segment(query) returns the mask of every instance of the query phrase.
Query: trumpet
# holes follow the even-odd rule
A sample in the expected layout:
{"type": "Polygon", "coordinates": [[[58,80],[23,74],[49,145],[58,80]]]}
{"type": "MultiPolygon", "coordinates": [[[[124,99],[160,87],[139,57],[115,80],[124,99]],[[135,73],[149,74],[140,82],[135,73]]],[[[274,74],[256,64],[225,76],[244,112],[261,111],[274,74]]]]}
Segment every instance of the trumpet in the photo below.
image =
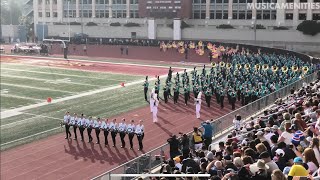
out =
{"type": "Polygon", "coordinates": [[[169,49],[173,47],[172,46],[169,42],[167,45],[168,50],[169,49]]]}
{"type": "Polygon", "coordinates": [[[201,57],[204,53],[204,50],[203,49],[199,49],[198,53],[201,57]]]}
{"type": "Polygon", "coordinates": [[[185,42],[181,41],[177,44],[180,46],[184,46],[184,43],[185,42]]]}
{"type": "Polygon", "coordinates": [[[217,64],[214,62],[211,63],[211,64],[213,68],[216,68],[217,64]]]}
{"type": "Polygon", "coordinates": [[[291,67],[292,71],[294,72],[298,71],[299,67],[298,69],[298,66],[295,65],[291,67]]]}
{"type": "Polygon", "coordinates": [[[177,46],[175,42],[173,42],[172,45],[173,48],[177,48],[177,46]]]}
{"type": "Polygon", "coordinates": [[[277,72],[278,70],[278,66],[274,66],[276,65],[272,66],[272,70],[273,72],[277,72]]]}
{"type": "Polygon", "coordinates": [[[242,68],[241,64],[238,64],[236,65],[237,69],[241,69],[242,68]]]}
{"type": "Polygon", "coordinates": [[[255,70],[259,71],[261,69],[261,65],[260,64],[256,64],[255,66],[255,70]]]}
{"type": "Polygon", "coordinates": [[[288,69],[288,67],[286,66],[284,66],[281,68],[283,73],[287,73],[288,69]]]}
{"type": "Polygon", "coordinates": [[[251,68],[250,64],[246,63],[248,64],[245,64],[245,69],[248,70],[251,68]]]}
{"type": "Polygon", "coordinates": [[[225,64],[222,60],[219,64],[220,67],[225,67],[225,64]]]}
{"type": "Polygon", "coordinates": [[[266,64],[264,64],[262,68],[264,71],[268,70],[269,68],[270,67],[266,64]]]}
{"type": "Polygon", "coordinates": [[[199,47],[202,47],[203,46],[203,42],[201,41],[199,41],[198,44],[199,47]]]}
{"type": "Polygon", "coordinates": [[[227,63],[226,66],[226,68],[230,70],[232,68],[232,64],[231,63],[227,63]]]}
{"type": "Polygon", "coordinates": [[[303,65],[302,70],[305,75],[309,70],[310,69],[306,66],[304,66],[303,65]]]}

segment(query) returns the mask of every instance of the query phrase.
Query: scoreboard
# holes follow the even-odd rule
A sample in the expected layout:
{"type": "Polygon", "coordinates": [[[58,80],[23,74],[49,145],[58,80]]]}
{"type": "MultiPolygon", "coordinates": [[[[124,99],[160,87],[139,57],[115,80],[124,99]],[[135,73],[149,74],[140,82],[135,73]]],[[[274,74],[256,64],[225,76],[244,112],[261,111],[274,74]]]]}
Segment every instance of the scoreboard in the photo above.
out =
{"type": "Polygon", "coordinates": [[[139,3],[139,13],[140,17],[144,17],[163,18],[189,18],[191,17],[192,9],[192,0],[140,0],[139,3]]]}

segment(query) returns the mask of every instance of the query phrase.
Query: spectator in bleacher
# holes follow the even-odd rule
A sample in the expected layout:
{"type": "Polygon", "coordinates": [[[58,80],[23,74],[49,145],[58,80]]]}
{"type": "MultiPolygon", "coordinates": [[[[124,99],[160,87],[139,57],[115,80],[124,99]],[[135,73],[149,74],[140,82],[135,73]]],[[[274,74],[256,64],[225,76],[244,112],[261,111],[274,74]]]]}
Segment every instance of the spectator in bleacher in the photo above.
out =
{"type": "Polygon", "coordinates": [[[278,170],[274,170],[271,175],[271,180],[287,180],[287,179],[281,170],[277,169],[278,170]]]}
{"type": "Polygon", "coordinates": [[[309,173],[308,172],[303,165],[303,161],[302,158],[298,157],[294,158],[294,164],[291,168],[288,175],[288,180],[293,180],[291,179],[295,176],[308,176],[309,173]]]}
{"type": "Polygon", "coordinates": [[[193,136],[192,141],[194,145],[194,150],[200,150],[202,148],[203,144],[202,134],[200,130],[196,127],[194,127],[194,131],[192,135],[193,136]]]}
{"type": "Polygon", "coordinates": [[[319,166],[319,164],[315,156],[315,154],[313,150],[314,149],[308,148],[307,147],[304,151],[303,155],[304,159],[304,162],[308,165],[308,169],[310,173],[311,174],[318,170],[319,166]]]}
{"type": "Polygon", "coordinates": [[[265,161],[266,165],[268,165],[269,166],[268,173],[272,173],[274,170],[279,169],[278,165],[272,160],[270,155],[269,152],[265,151],[264,152],[260,154],[259,158],[265,161]]]}
{"type": "Polygon", "coordinates": [[[320,153],[319,146],[320,148],[319,143],[319,138],[312,138],[310,145],[310,148],[312,148],[315,154],[315,156],[318,162],[319,165],[320,163],[320,153]]]}
{"type": "Polygon", "coordinates": [[[279,142],[285,142],[286,144],[290,144],[291,140],[293,136],[292,132],[291,134],[291,128],[290,130],[291,124],[292,123],[286,122],[284,128],[285,126],[285,131],[283,132],[282,133],[279,138],[278,141],[279,142]]]}
{"type": "Polygon", "coordinates": [[[303,131],[307,128],[307,124],[306,123],[302,118],[302,117],[300,113],[296,113],[295,116],[294,124],[298,127],[296,128],[302,131],[303,131]]]}

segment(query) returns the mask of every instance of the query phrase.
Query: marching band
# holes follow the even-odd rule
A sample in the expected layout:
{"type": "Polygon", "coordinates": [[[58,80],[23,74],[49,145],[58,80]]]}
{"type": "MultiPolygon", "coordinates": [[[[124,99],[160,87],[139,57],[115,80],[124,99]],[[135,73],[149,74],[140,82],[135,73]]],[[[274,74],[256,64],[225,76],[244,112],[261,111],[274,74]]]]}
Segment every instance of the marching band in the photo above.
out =
{"type": "Polygon", "coordinates": [[[120,134],[121,148],[125,148],[125,138],[128,133],[129,142],[131,151],[133,148],[133,139],[136,134],[139,145],[139,150],[143,150],[143,146],[142,142],[144,137],[144,126],[142,120],[139,121],[139,124],[135,125],[133,120],[127,125],[124,118],[118,125],[115,118],[110,124],[107,119],[101,122],[101,118],[93,119],[90,115],[87,119],[83,113],[79,118],[75,112],[72,117],[69,112],[66,112],[62,121],[61,124],[65,126],[66,135],[65,139],[71,139],[70,127],[73,127],[74,131],[74,140],[77,140],[77,129],[79,129],[81,137],[81,141],[84,141],[84,137],[83,133],[86,129],[89,139],[88,143],[91,143],[93,140],[91,133],[94,128],[97,140],[96,144],[100,144],[100,139],[99,135],[102,130],[104,135],[105,141],[105,146],[108,146],[108,135],[110,131],[112,137],[113,147],[117,146],[116,145],[116,137],[118,133],[120,134]]]}

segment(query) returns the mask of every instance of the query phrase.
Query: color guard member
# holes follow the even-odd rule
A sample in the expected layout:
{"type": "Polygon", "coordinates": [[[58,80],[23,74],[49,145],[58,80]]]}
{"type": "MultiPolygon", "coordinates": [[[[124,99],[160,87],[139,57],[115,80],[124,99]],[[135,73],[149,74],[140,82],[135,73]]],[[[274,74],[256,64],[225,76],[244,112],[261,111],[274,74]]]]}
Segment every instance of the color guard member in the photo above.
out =
{"type": "Polygon", "coordinates": [[[85,124],[86,126],[89,139],[88,143],[89,141],[89,143],[92,142],[93,139],[91,134],[92,130],[93,120],[92,122],[92,117],[91,116],[87,119],[86,120],[85,124]]]}
{"type": "Polygon", "coordinates": [[[150,99],[149,104],[150,102],[150,110],[152,114],[154,102],[155,89],[153,88],[150,94],[150,99]]]}
{"type": "Polygon", "coordinates": [[[121,142],[122,143],[121,148],[125,148],[125,141],[124,139],[126,135],[126,129],[127,127],[125,122],[125,118],[123,118],[121,123],[119,123],[118,129],[119,131],[121,142]]]}
{"type": "Polygon", "coordinates": [[[115,147],[116,143],[116,138],[115,140],[117,133],[117,126],[116,119],[114,119],[113,122],[111,122],[109,127],[110,129],[111,134],[113,143],[113,147],[115,147]]]}
{"type": "Polygon", "coordinates": [[[137,137],[139,144],[139,149],[137,150],[141,151],[143,148],[143,146],[142,141],[144,137],[144,125],[141,123],[143,122],[141,119],[138,125],[136,125],[135,133],[137,136],[137,137]]]}
{"type": "Polygon", "coordinates": [[[71,118],[68,111],[67,113],[66,111],[66,115],[65,113],[63,124],[65,125],[65,129],[66,135],[65,139],[71,138],[71,134],[69,128],[70,130],[70,118],[71,118]]]}
{"type": "Polygon", "coordinates": [[[152,109],[153,117],[153,121],[154,123],[158,122],[157,115],[159,102],[157,98],[158,95],[156,94],[154,94],[154,104],[152,109]]]}
{"type": "Polygon", "coordinates": [[[197,98],[195,99],[196,111],[196,118],[199,119],[200,117],[201,103],[201,97],[202,93],[201,90],[198,94],[197,98]]]}
{"type": "Polygon", "coordinates": [[[127,129],[126,132],[128,133],[130,145],[130,148],[132,151],[133,147],[133,142],[132,142],[134,135],[135,129],[134,120],[131,120],[131,123],[127,125],[127,129]]]}
{"type": "Polygon", "coordinates": [[[76,132],[77,128],[77,122],[78,118],[76,113],[74,113],[74,116],[69,119],[71,119],[71,123],[69,123],[73,126],[74,132],[74,136],[75,134],[74,140],[77,140],[77,130],[76,132]]]}
{"type": "Polygon", "coordinates": [[[101,125],[100,117],[98,117],[97,120],[94,120],[94,126],[97,140],[96,144],[100,144],[100,138],[99,137],[101,125]]]}
{"type": "Polygon", "coordinates": [[[101,129],[103,130],[104,134],[105,142],[105,146],[108,146],[108,141],[109,127],[108,119],[104,119],[106,120],[102,122],[101,125],[101,129]]]}
{"type": "Polygon", "coordinates": [[[81,141],[84,141],[84,138],[83,133],[85,129],[84,127],[85,119],[84,115],[82,113],[80,118],[78,118],[78,122],[77,122],[79,129],[81,137],[81,141]]]}

